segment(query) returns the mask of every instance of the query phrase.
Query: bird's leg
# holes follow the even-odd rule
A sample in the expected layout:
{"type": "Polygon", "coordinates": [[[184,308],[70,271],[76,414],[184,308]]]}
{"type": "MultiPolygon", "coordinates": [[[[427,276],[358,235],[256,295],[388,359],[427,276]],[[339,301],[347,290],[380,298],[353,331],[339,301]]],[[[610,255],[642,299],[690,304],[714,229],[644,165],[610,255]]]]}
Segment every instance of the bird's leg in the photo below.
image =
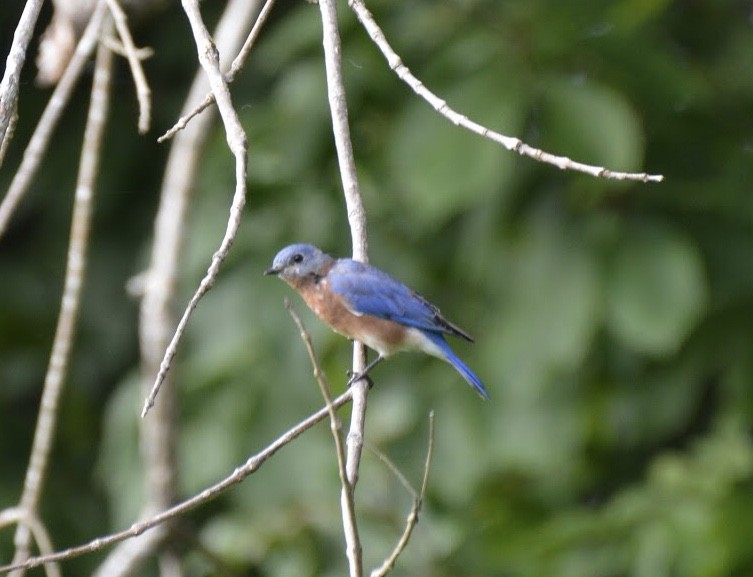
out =
{"type": "Polygon", "coordinates": [[[373,381],[368,377],[368,373],[379,363],[385,358],[379,354],[374,360],[370,363],[359,373],[354,375],[351,372],[351,376],[346,386],[349,387],[356,382],[363,379],[367,379],[369,383],[370,389],[373,385],[373,381]]]}

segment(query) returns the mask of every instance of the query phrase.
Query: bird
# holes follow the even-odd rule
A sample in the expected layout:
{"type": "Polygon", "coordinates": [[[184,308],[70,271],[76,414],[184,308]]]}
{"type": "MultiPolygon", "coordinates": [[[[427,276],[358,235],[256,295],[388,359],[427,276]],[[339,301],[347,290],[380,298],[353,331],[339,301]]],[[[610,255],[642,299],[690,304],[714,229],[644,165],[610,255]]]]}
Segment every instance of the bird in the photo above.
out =
{"type": "Polygon", "coordinates": [[[378,363],[397,352],[406,351],[420,351],[446,361],[486,400],[490,397],[482,382],[454,352],[445,339],[445,335],[451,335],[471,342],[475,341],[469,334],[443,317],[438,308],[412,289],[376,267],[347,258],[336,259],[311,244],[293,244],[280,250],[274,258],[271,266],[263,274],[277,276],[298,292],[311,310],[337,333],[362,343],[377,352],[378,356],[360,373],[350,378],[349,385],[365,377],[378,363]]]}

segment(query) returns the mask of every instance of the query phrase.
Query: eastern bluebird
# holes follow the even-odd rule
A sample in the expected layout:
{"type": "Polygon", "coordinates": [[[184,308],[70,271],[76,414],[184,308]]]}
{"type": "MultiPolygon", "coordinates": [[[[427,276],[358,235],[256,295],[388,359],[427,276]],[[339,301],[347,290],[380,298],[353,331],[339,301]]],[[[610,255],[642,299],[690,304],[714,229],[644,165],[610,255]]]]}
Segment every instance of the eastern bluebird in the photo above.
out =
{"type": "Polygon", "coordinates": [[[379,355],[363,372],[353,378],[351,383],[365,376],[377,363],[396,352],[411,350],[419,350],[450,363],[470,385],[483,397],[488,399],[488,393],[479,378],[457,357],[444,338],[445,333],[473,342],[473,337],[444,318],[438,309],[413,290],[377,268],[351,259],[335,259],[309,244],[294,244],[283,249],[275,256],[272,267],[265,271],[265,275],[277,275],[300,294],[308,305],[320,318],[337,332],[351,339],[357,340],[376,351],[379,355]]]}

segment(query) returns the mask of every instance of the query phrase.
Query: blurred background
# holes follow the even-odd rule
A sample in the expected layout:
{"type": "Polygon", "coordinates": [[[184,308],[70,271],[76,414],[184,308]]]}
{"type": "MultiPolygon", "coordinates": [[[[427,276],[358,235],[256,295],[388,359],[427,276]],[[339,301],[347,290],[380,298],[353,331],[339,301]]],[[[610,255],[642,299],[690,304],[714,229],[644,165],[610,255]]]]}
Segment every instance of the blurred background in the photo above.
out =
{"type": "MultiPolygon", "coordinates": [[[[611,169],[664,174],[662,184],[612,183],[534,162],[453,127],[397,79],[343,2],[340,6],[344,65],[355,153],[367,212],[371,261],[424,294],[477,340],[452,344],[486,384],[492,399],[484,403],[444,362],[406,354],[376,368],[367,417],[367,443],[390,457],[416,486],[420,485],[431,409],[436,413],[435,455],[421,521],[393,574],[419,576],[694,577],[741,576],[753,573],[753,15],[751,0],[444,0],[377,0],[367,3],[396,51],[426,85],[474,120],[550,152],[611,169]]],[[[196,311],[173,368],[180,395],[180,493],[188,497],[217,480],[322,404],[303,345],[282,301],[289,296],[305,320],[335,392],[342,392],[352,353],[348,342],[319,323],[286,285],[261,275],[279,248],[294,241],[311,242],[336,255],[349,255],[350,241],[327,107],[318,7],[303,2],[280,1],[247,65],[231,89],[249,138],[249,197],[240,234],[215,286],[196,311]]],[[[176,4],[135,27],[135,42],[156,52],[144,65],[153,93],[154,129],[143,138],[136,133],[136,102],[127,66],[119,61],[94,218],[87,284],[42,511],[58,550],[132,524],[140,509],[143,473],[138,448],[138,302],[126,294],[125,283],[147,267],[155,212],[168,146],[154,142],[175,121],[197,62],[185,15],[176,4]]],[[[14,505],[20,494],[60,300],[73,192],[89,88],[87,77],[59,127],[40,174],[0,243],[0,508],[14,505]]],[[[178,542],[187,575],[330,576],[346,572],[337,469],[330,431],[325,423],[287,447],[249,479],[181,520],[178,542]]],[[[182,310],[222,238],[234,185],[233,162],[219,126],[210,137],[194,192],[176,310],[182,310]]],[[[356,497],[367,568],[381,562],[402,531],[412,499],[377,456],[366,451],[356,497]]],[[[25,68],[15,140],[0,176],[3,195],[50,92],[34,86],[31,54],[25,68]]],[[[5,58],[24,2],[6,0],[0,14],[0,47],[5,58]]],[[[105,552],[66,562],[65,574],[85,574],[98,565],[105,552]]],[[[12,529],[0,532],[0,560],[12,557],[12,529]]],[[[206,20],[215,23],[225,3],[203,2],[206,20]]]]}

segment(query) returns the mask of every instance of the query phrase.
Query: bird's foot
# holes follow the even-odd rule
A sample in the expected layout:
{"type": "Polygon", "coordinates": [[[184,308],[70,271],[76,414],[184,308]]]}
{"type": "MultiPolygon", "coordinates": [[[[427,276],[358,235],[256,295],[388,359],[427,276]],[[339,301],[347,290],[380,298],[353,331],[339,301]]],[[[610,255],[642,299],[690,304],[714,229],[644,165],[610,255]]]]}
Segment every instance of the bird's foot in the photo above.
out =
{"type": "Polygon", "coordinates": [[[361,380],[365,380],[369,383],[369,388],[373,387],[373,381],[368,375],[371,370],[385,358],[379,355],[370,363],[364,368],[362,372],[356,374],[349,370],[348,373],[349,380],[347,384],[348,387],[352,386],[352,384],[361,380]]]}
{"type": "Polygon", "coordinates": [[[370,390],[373,387],[374,383],[371,377],[367,373],[366,371],[359,373],[355,373],[351,370],[348,370],[346,373],[349,379],[346,386],[349,388],[355,383],[361,380],[365,380],[368,384],[370,390]]]}

